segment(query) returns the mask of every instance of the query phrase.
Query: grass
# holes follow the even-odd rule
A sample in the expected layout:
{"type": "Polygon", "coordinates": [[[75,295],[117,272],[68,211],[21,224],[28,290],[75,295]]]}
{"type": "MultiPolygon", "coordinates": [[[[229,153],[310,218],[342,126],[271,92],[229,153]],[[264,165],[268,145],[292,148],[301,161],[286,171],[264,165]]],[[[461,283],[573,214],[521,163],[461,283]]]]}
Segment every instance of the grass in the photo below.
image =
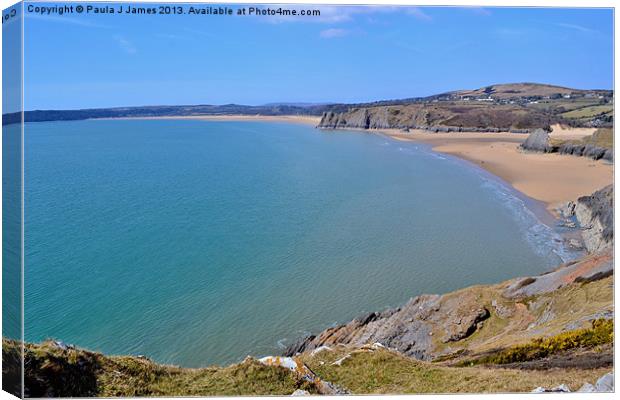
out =
{"type": "Polygon", "coordinates": [[[599,128],[590,136],[588,136],[580,140],[552,140],[552,144],[558,146],[565,143],[579,144],[586,145],[588,144],[608,149],[613,149],[614,143],[613,133],[613,129],[609,128],[599,128]]]}
{"type": "Polygon", "coordinates": [[[538,336],[547,336],[561,332],[571,323],[604,310],[609,309],[613,306],[613,277],[608,277],[586,284],[576,283],[568,285],[552,292],[518,299],[506,299],[501,294],[503,290],[503,285],[483,286],[474,286],[445,295],[445,301],[459,302],[466,309],[484,306],[490,311],[490,316],[477,331],[467,338],[456,342],[444,343],[441,328],[432,337],[435,354],[443,354],[449,358],[454,353],[464,350],[478,354],[501,348],[506,348],[514,345],[527,343],[538,336]],[[499,306],[511,311],[509,318],[498,315],[496,308],[492,305],[493,301],[499,306]],[[528,329],[535,321],[541,321],[532,329],[528,329]]]}
{"type": "Polygon", "coordinates": [[[576,119],[589,118],[613,112],[613,105],[595,105],[576,109],[561,114],[562,117],[570,119],[576,119]]]}
{"type": "Polygon", "coordinates": [[[529,361],[544,358],[563,351],[579,348],[591,348],[606,344],[613,343],[613,320],[600,319],[592,322],[592,326],[588,328],[580,329],[559,334],[551,337],[534,339],[529,343],[511,347],[491,355],[476,359],[461,362],[461,365],[496,364],[506,364],[529,361]]]}
{"type": "Polygon", "coordinates": [[[584,138],[583,141],[586,144],[590,144],[606,148],[613,148],[613,141],[614,139],[613,134],[613,130],[610,128],[600,128],[595,131],[593,135],[587,138],[584,138]]]}
{"type": "MultiPolygon", "coordinates": [[[[25,352],[25,381],[28,397],[88,397],[97,396],[114,397],[157,396],[274,395],[289,395],[297,389],[303,389],[316,394],[316,388],[285,368],[266,366],[255,360],[250,360],[224,368],[218,367],[191,369],[157,364],[147,359],[128,356],[108,356],[80,349],[61,349],[49,340],[40,344],[27,344],[25,352]]],[[[4,377],[19,376],[19,344],[11,340],[3,339],[4,377]]]]}
{"type": "Polygon", "coordinates": [[[479,367],[449,367],[418,361],[384,349],[372,351],[356,351],[341,346],[329,351],[324,351],[314,356],[306,355],[303,360],[312,370],[324,379],[347,388],[354,394],[401,394],[424,393],[469,393],[492,392],[528,392],[539,386],[553,387],[565,382],[574,391],[587,382],[594,382],[610,369],[529,371],[479,367]],[[332,363],[348,354],[351,355],[338,366],[332,363]]]}
{"type": "Polygon", "coordinates": [[[99,395],[104,396],[143,396],[147,395],[160,396],[235,396],[252,394],[257,395],[289,395],[297,389],[303,389],[316,394],[314,387],[310,384],[297,378],[293,373],[283,368],[265,366],[253,360],[223,368],[218,367],[197,369],[185,369],[173,367],[162,367],[148,361],[138,360],[127,357],[121,358],[112,358],[101,376],[99,395]]]}

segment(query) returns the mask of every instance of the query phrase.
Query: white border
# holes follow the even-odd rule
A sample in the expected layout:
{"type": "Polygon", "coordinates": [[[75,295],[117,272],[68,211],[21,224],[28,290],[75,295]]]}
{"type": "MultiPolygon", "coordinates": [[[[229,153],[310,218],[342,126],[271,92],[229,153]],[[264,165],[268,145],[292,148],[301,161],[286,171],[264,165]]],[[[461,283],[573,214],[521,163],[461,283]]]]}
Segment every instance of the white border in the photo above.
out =
{"type": "MultiPolygon", "coordinates": [[[[466,6],[489,7],[533,7],[612,8],[616,7],[616,2],[609,0],[591,0],[587,1],[571,0],[522,0],[518,2],[511,0],[504,1],[488,0],[445,0],[441,1],[425,0],[418,1],[404,0],[380,0],[370,1],[340,0],[336,1],[324,0],[304,0],[272,1],[258,0],[254,1],[242,0],[218,1],[214,0],[194,1],[173,0],[161,1],[147,0],[149,1],[128,1],[134,3],[205,3],[220,4],[224,3],[243,4],[305,4],[328,5],[384,5],[435,6],[466,6]]],[[[611,394],[599,394],[570,393],[566,394],[546,394],[542,395],[530,394],[503,394],[433,395],[363,396],[370,399],[398,398],[405,399],[453,399],[457,396],[463,399],[497,398],[506,399],[540,398],[544,395],[544,399],[576,399],[593,398],[600,399],[613,398],[611,394]]],[[[24,161],[24,126],[22,122],[22,217],[22,262],[21,289],[23,294],[24,286],[24,222],[24,179],[23,175],[24,161]]],[[[618,39],[617,32],[614,28],[614,80],[613,89],[617,91],[615,78],[618,66],[615,58],[618,39]]],[[[24,63],[23,34],[25,19],[22,19],[22,110],[24,105],[24,80],[23,67],[24,63]]],[[[79,3],[110,2],[104,0],[96,1],[50,1],[50,3],[79,3]]],[[[0,0],[0,8],[4,9],[16,3],[16,1],[6,0],[0,0]]],[[[0,392],[0,400],[15,398],[5,392],[0,392]]],[[[618,216],[616,204],[614,204],[614,223],[617,227],[618,216]]],[[[614,184],[616,188],[619,180],[614,170],[614,184]]],[[[618,365],[618,354],[615,350],[614,366],[618,365]]],[[[618,248],[614,245],[614,259],[617,259],[618,248]]],[[[266,397],[245,397],[245,399],[263,399],[266,397]]],[[[24,335],[24,318],[22,318],[22,339],[24,335]]],[[[617,160],[618,153],[617,146],[613,159],[617,160]]],[[[618,328],[616,323],[615,334],[617,338],[618,328]]],[[[615,301],[616,287],[614,287],[614,305],[615,301]]],[[[337,399],[333,396],[323,396],[329,398],[337,399]]],[[[615,28],[615,9],[614,11],[614,26],[615,28]]],[[[22,300],[22,317],[24,303],[22,300]]],[[[224,397],[221,399],[229,399],[232,397],[224,397]]],[[[614,121],[616,116],[614,106],[614,121]]],[[[616,139],[614,125],[614,140],[616,139]]],[[[0,244],[2,235],[0,230],[0,244]]],[[[22,18],[24,10],[22,6],[22,18]]],[[[0,110],[2,103],[0,98],[0,110]]],[[[614,285],[616,280],[614,273],[614,285]]]]}

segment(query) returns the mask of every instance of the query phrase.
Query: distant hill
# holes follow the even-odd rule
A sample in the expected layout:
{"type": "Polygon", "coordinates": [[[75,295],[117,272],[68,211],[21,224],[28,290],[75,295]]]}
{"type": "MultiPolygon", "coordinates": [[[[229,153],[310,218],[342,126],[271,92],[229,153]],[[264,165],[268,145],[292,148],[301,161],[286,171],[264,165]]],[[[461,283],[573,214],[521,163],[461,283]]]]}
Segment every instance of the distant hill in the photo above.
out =
{"type": "MultiPolygon", "coordinates": [[[[493,85],[471,90],[461,90],[424,97],[418,97],[353,104],[272,103],[259,106],[253,106],[234,104],[124,107],[71,110],[42,110],[26,111],[24,115],[26,122],[112,118],[229,115],[237,114],[248,115],[313,115],[318,116],[330,114],[330,118],[322,123],[322,127],[415,127],[420,125],[434,127],[467,127],[500,129],[511,128],[535,128],[558,122],[580,126],[611,126],[613,119],[613,92],[609,90],[585,90],[535,83],[511,83],[493,85]],[[365,114],[380,117],[374,123],[358,120],[365,114]],[[347,116],[351,118],[355,123],[347,123],[347,116]]],[[[20,122],[21,117],[19,113],[3,114],[3,125],[20,122]]]]}
{"type": "Polygon", "coordinates": [[[558,86],[534,83],[512,83],[508,84],[501,84],[493,85],[473,90],[463,90],[452,92],[456,95],[465,97],[468,96],[474,97],[483,96],[488,96],[499,99],[511,99],[523,97],[549,97],[575,94],[584,95],[587,93],[595,93],[604,91],[574,89],[558,86]]]}
{"type": "Polygon", "coordinates": [[[426,97],[353,105],[345,112],[332,109],[323,115],[319,127],[326,128],[353,128],[370,129],[374,128],[423,129],[445,131],[484,131],[509,130],[525,133],[531,129],[546,128],[556,123],[574,126],[609,127],[613,125],[613,92],[609,90],[585,90],[535,83],[513,83],[488,86],[472,90],[459,90],[426,97]]]}

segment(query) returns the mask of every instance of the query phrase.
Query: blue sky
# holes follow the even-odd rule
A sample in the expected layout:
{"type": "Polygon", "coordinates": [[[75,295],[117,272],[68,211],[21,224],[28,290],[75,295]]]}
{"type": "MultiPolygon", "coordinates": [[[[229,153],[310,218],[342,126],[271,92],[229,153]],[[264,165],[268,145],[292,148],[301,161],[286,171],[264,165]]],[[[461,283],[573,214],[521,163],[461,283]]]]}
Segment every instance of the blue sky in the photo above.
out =
{"type": "Polygon", "coordinates": [[[518,82],[542,82],[578,88],[613,88],[613,14],[611,9],[349,7],[317,6],[322,17],[286,17],[166,15],[87,15],[39,16],[27,13],[25,19],[25,109],[62,109],[171,104],[262,104],[272,102],[358,102],[429,95],[456,89],[475,88],[495,83],[518,82]]]}

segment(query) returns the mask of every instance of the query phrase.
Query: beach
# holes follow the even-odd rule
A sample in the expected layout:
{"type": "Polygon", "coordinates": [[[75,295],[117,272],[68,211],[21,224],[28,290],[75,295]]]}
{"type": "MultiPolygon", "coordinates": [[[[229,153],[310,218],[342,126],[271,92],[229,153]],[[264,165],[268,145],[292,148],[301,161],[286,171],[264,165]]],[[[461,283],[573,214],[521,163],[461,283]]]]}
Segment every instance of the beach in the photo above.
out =
{"type": "MultiPolygon", "coordinates": [[[[502,133],[430,133],[420,130],[403,131],[394,129],[387,129],[380,132],[399,140],[414,141],[429,144],[435,151],[456,156],[469,161],[481,167],[506,181],[519,191],[531,198],[544,202],[551,213],[560,205],[591,193],[613,182],[613,165],[603,161],[595,161],[588,158],[566,155],[522,152],[518,147],[528,136],[524,134],[502,133]]],[[[563,129],[559,135],[564,138],[581,138],[590,134],[590,130],[577,129],[575,130],[563,129]]]]}
{"type": "Polygon", "coordinates": [[[305,115],[276,115],[272,116],[260,115],[193,115],[189,116],[164,116],[142,117],[104,118],[96,118],[99,119],[131,119],[154,120],[194,120],[217,121],[254,121],[277,122],[284,122],[309,124],[315,126],[319,123],[321,119],[319,116],[305,115]]]}

